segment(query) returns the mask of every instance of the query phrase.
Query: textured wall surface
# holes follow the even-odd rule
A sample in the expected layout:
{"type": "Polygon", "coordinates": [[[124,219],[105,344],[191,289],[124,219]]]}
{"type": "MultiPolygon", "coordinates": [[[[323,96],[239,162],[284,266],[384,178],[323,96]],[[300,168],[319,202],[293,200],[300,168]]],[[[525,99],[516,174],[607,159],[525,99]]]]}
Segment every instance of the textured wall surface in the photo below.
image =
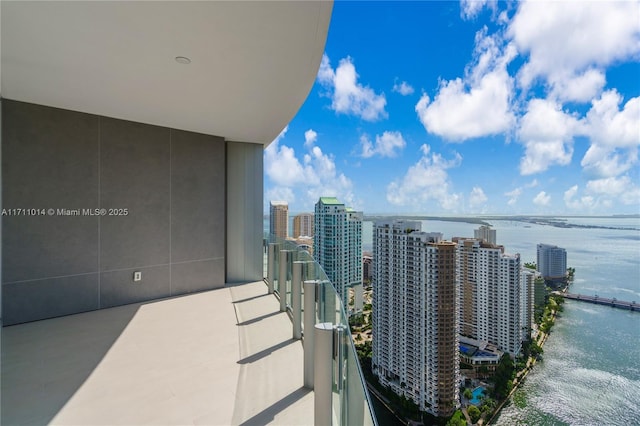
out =
{"type": "Polygon", "coordinates": [[[7,325],[220,287],[225,284],[225,143],[222,138],[2,99],[2,208],[7,209],[44,209],[45,215],[6,215],[2,217],[2,284],[3,324],[7,325]],[[105,216],[83,214],[82,209],[108,209],[105,216]],[[61,209],[80,210],[78,215],[62,215],[61,209]],[[127,215],[110,215],[112,209],[127,209],[127,215]],[[134,271],[142,271],[142,281],[133,282],[134,271]]]}
{"type": "Polygon", "coordinates": [[[226,278],[227,282],[249,282],[263,279],[263,256],[262,252],[263,232],[263,222],[262,218],[263,204],[263,146],[254,144],[231,142],[227,142],[227,227],[226,278]]]}

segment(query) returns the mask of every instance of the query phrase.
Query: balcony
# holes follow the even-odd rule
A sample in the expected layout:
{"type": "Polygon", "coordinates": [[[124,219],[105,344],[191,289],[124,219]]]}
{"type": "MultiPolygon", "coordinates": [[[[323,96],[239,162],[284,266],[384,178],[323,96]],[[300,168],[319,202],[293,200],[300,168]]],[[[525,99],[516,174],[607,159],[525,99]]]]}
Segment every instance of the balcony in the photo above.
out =
{"type": "Polygon", "coordinates": [[[268,295],[263,281],[174,298],[107,309],[7,327],[2,330],[2,424],[250,424],[313,424],[313,392],[303,387],[302,344],[291,338],[291,323],[286,314],[279,311],[277,299],[268,295]]]}
{"type": "MultiPolygon", "coordinates": [[[[314,424],[314,404],[317,393],[305,386],[304,340],[292,339],[292,296],[290,282],[274,295],[269,294],[269,286],[261,281],[182,296],[94,311],[2,328],[2,424],[107,424],[112,425],[143,424],[314,424]],[[281,309],[280,294],[287,300],[285,311],[281,309]]],[[[332,362],[333,367],[342,366],[341,374],[332,374],[330,423],[375,425],[350,334],[343,335],[342,362],[332,362]]],[[[313,319],[345,325],[346,319],[333,286],[326,285],[313,319]]],[[[314,263],[314,274],[322,274],[320,266],[314,263]]]]}

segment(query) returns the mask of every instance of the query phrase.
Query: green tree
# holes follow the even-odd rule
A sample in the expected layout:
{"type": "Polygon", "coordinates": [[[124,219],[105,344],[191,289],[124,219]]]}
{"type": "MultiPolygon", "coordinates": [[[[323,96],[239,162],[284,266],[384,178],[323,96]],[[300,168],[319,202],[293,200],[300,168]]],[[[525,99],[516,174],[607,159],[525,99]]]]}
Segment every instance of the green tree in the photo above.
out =
{"type": "Polygon", "coordinates": [[[482,400],[481,409],[482,413],[485,414],[491,413],[496,407],[497,405],[495,400],[487,397],[482,400]]]}
{"type": "Polygon", "coordinates": [[[467,424],[462,412],[458,409],[449,420],[446,424],[446,426],[466,426],[467,424]]]}
{"type": "Polygon", "coordinates": [[[535,357],[539,357],[542,353],[543,355],[543,349],[535,342],[531,342],[530,348],[530,352],[531,356],[535,357]]]}
{"type": "Polygon", "coordinates": [[[471,390],[467,388],[466,388],[463,393],[463,396],[467,399],[472,399],[473,395],[471,390]]]}
{"type": "Polygon", "coordinates": [[[468,407],[467,411],[471,419],[472,423],[477,423],[477,422],[480,418],[481,414],[480,410],[475,406],[472,405],[468,407]]]}
{"type": "Polygon", "coordinates": [[[513,385],[512,381],[515,374],[514,364],[512,359],[508,354],[504,354],[499,363],[496,369],[493,380],[494,380],[494,384],[493,395],[498,399],[504,399],[512,389],[513,385]]]}

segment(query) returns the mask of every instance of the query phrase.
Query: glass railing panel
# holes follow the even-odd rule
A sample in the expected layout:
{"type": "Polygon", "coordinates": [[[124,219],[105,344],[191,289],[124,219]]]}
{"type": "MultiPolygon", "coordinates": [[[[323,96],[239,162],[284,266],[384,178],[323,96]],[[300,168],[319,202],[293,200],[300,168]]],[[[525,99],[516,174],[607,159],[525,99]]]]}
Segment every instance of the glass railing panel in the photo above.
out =
{"type": "MultiPolygon", "coordinates": [[[[353,340],[349,330],[348,319],[342,306],[341,300],[335,288],[322,268],[306,250],[299,249],[294,242],[285,240],[269,235],[265,235],[265,243],[278,243],[281,250],[291,250],[295,253],[291,258],[291,264],[287,265],[287,277],[283,278],[283,291],[280,291],[279,272],[279,253],[277,253],[275,276],[278,281],[275,285],[279,297],[285,297],[289,310],[291,306],[291,273],[294,260],[311,262],[303,268],[302,281],[315,280],[320,282],[318,290],[318,301],[316,311],[316,322],[329,322],[345,330],[341,338],[335,342],[333,401],[332,407],[333,413],[333,418],[337,425],[377,425],[372,409],[369,396],[359,363],[353,340]]],[[[301,292],[304,301],[304,285],[301,292]]],[[[305,329],[303,322],[303,334],[305,329]]]]}

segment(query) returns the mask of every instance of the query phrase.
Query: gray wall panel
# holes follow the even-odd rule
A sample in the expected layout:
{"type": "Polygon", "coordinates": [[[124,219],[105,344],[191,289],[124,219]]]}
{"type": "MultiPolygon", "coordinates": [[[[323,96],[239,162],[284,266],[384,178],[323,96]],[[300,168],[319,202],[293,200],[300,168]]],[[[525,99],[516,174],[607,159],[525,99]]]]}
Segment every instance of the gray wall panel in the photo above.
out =
{"type": "Polygon", "coordinates": [[[218,277],[224,277],[224,272],[225,264],[223,257],[218,259],[197,261],[173,264],[171,270],[172,294],[182,294],[224,287],[224,281],[219,280],[218,277]]]}
{"type": "Polygon", "coordinates": [[[18,208],[56,209],[55,215],[35,216],[3,216],[3,282],[9,282],[92,272],[97,271],[98,259],[98,217],[57,216],[57,209],[97,208],[98,204],[98,120],[95,116],[7,100],[3,100],[2,151],[3,208],[18,208]]]}
{"type": "Polygon", "coordinates": [[[262,279],[262,259],[261,255],[263,234],[262,229],[262,205],[263,167],[262,163],[263,149],[262,145],[245,143],[227,142],[227,249],[226,253],[227,265],[226,277],[228,282],[248,282],[262,279]]]}
{"type": "Polygon", "coordinates": [[[117,208],[128,208],[128,216],[103,216],[101,226],[101,257],[100,261],[101,271],[164,264],[169,263],[170,183],[170,129],[119,120],[104,118],[101,121],[101,182],[101,207],[106,209],[117,208]]]}
{"type": "Polygon", "coordinates": [[[126,304],[166,297],[170,296],[170,282],[169,265],[146,268],[137,268],[117,271],[105,272],[101,272],[101,282],[100,295],[102,308],[106,308],[126,304]],[[137,282],[133,282],[133,275],[134,271],[138,271],[142,272],[142,280],[137,282]]]}
{"type": "Polygon", "coordinates": [[[98,309],[98,273],[65,277],[11,284],[3,284],[3,305],[4,325],[8,325],[98,309]]]}
{"type": "MultiPolygon", "coordinates": [[[[136,302],[223,286],[225,281],[226,150],[224,141],[220,138],[13,101],[2,100],[2,207],[66,209],[127,208],[128,216],[68,216],[4,217],[2,223],[2,300],[4,325],[136,302]],[[133,270],[143,270],[143,282],[132,283],[133,270]]],[[[242,247],[246,240],[245,223],[249,216],[243,207],[234,211],[241,215],[235,219],[235,252],[240,253],[236,265],[243,270],[238,276],[246,277],[243,263],[248,258],[242,247]]],[[[243,182],[233,190],[243,192],[246,180],[262,187],[261,145],[244,144],[260,162],[259,178],[236,176],[243,182]]],[[[248,155],[240,148],[237,163],[245,170],[248,155]]],[[[262,199],[257,212],[260,225],[262,199]]],[[[244,193],[236,196],[244,203],[244,193]]]]}
{"type": "MultiPolygon", "coordinates": [[[[171,262],[215,258],[224,256],[225,175],[225,152],[224,141],[220,138],[188,132],[171,130],[171,163],[171,262]]],[[[220,280],[224,281],[224,276],[219,276],[220,280]]]]}

